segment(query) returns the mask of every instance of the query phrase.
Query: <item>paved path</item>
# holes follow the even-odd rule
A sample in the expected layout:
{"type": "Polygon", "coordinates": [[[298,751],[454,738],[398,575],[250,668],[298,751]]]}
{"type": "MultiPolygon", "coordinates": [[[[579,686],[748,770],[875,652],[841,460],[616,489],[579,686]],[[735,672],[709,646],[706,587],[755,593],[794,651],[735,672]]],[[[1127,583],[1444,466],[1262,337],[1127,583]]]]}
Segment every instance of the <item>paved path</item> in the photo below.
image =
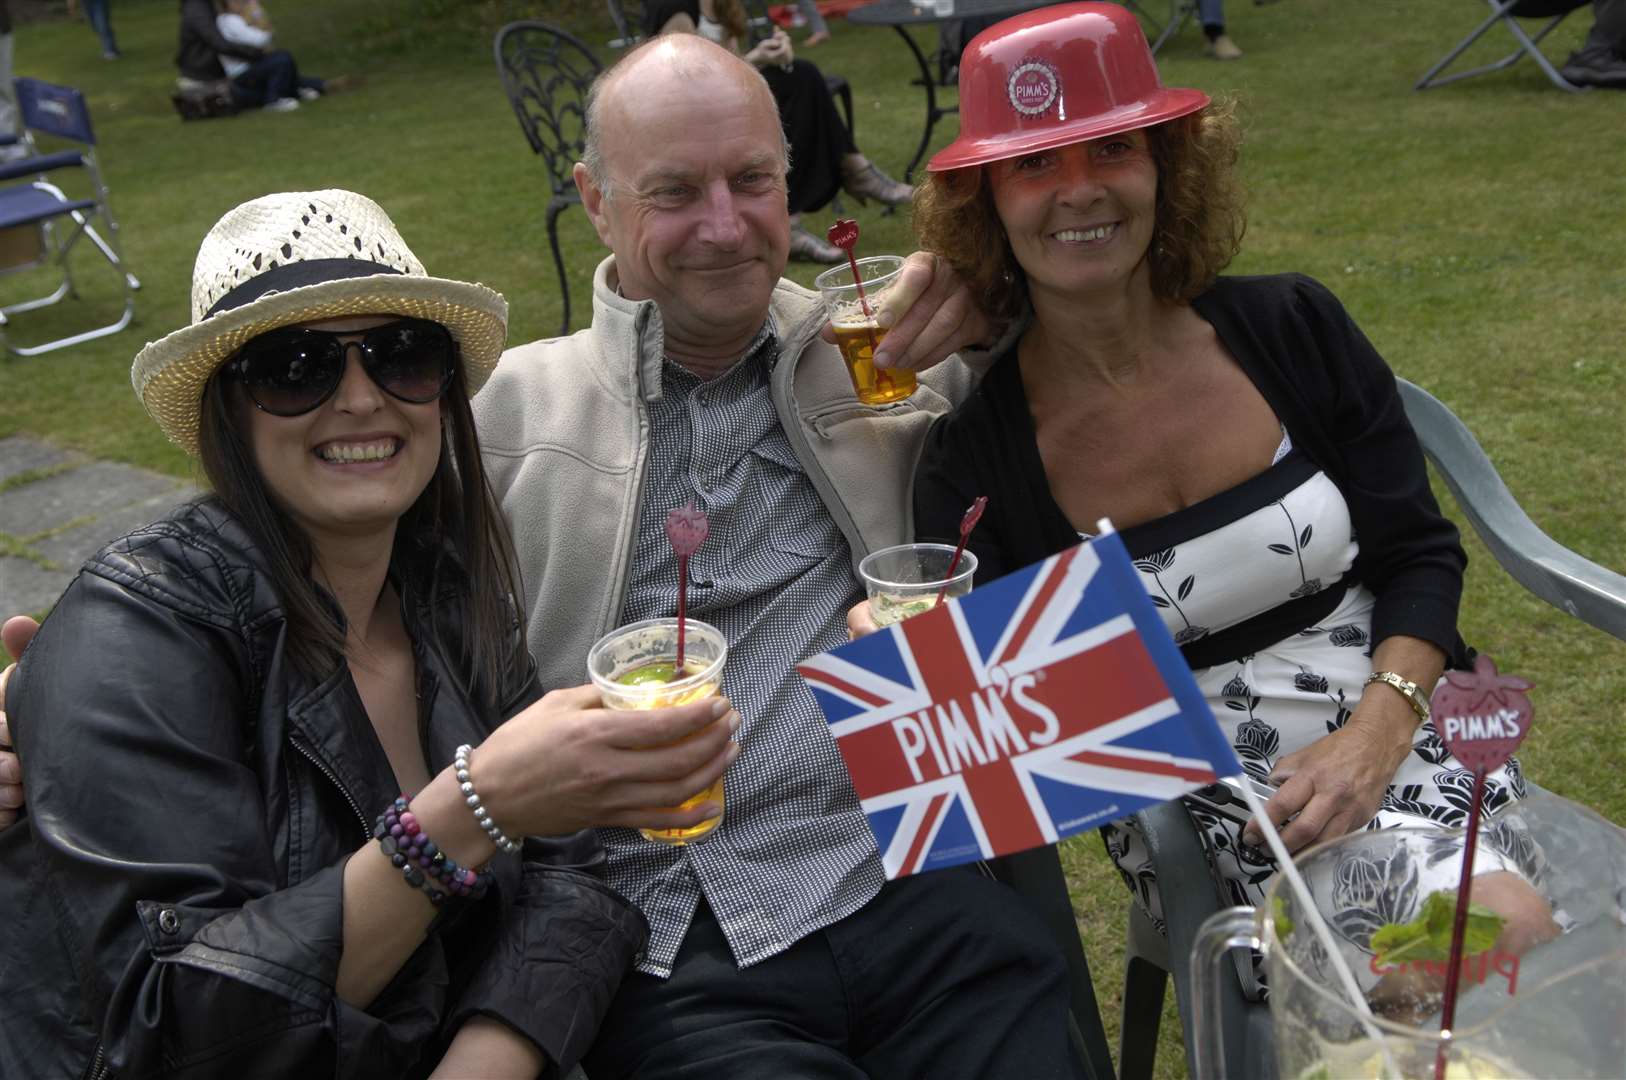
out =
{"type": "Polygon", "coordinates": [[[0,438],[0,620],[15,614],[38,614],[52,606],[86,559],[111,540],[157,518],[174,505],[198,493],[196,487],[166,475],[109,462],[99,461],[22,437],[0,438]]]}

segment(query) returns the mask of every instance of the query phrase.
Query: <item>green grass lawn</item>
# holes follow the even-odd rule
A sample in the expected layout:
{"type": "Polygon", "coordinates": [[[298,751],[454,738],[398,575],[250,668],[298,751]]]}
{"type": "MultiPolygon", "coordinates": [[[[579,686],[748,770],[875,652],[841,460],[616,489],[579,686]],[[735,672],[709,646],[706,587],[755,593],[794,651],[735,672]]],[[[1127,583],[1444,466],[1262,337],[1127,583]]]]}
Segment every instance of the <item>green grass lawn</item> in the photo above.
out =
{"type": "MultiPolygon", "coordinates": [[[[1237,272],[1304,271],[1329,283],[1396,371],[1444,399],[1474,430],[1526,511],[1557,540],[1614,569],[1626,568],[1626,403],[1621,306],[1626,290],[1626,93],[1559,93],[1532,64],[1420,94],[1411,83],[1484,15],[1473,0],[1290,0],[1264,7],[1232,0],[1230,31],[1247,56],[1227,65],[1203,59],[1200,32],[1189,26],[1159,56],[1165,81],[1238,97],[1248,133],[1242,167],[1251,195],[1250,229],[1237,272]]],[[[542,221],[548,187],[503,98],[490,54],[491,30],[510,17],[558,18],[600,50],[613,33],[601,6],[580,0],[533,4],[439,0],[276,0],[279,38],[311,73],[363,75],[364,87],[291,113],[181,124],[168,104],[176,37],[174,0],[124,0],[113,8],[124,60],[104,64],[88,26],[64,21],[27,23],[16,30],[16,72],[80,86],[89,96],[128,259],[144,283],[134,327],[122,334],[39,359],[0,358],[0,437],[21,433],[117,460],[190,476],[189,462],[163,441],[129,392],[128,366],[139,346],[187,322],[190,266],[203,233],[229,207],[268,190],[350,187],[380,200],[432,273],[481,280],[505,292],[513,308],[512,341],[551,334],[559,321],[558,293],[542,221]]],[[[1626,647],[1524,594],[1474,540],[1462,628],[1469,641],[1536,683],[1537,725],[1523,752],[1535,781],[1626,822],[1621,732],[1626,713],[1626,647]]],[[[858,144],[888,170],[900,175],[920,135],[922,92],[908,83],[914,65],[895,33],[833,21],[834,40],[805,54],[853,83],[858,144]]],[[[1064,848],[1108,1023],[1115,1026],[1125,895],[1095,839],[1064,848]]],[[[27,344],[52,335],[82,311],[116,311],[112,276],[81,257],[84,304],[16,318],[10,333],[27,344]]],[[[574,209],[561,219],[576,312],[585,312],[590,272],[603,253],[584,216],[574,209]]],[[[911,250],[907,214],[885,216],[860,212],[867,251],[911,250]]],[[[1550,37],[1546,51],[1560,60],[1584,35],[1590,16],[1583,10],[1550,37]]],[[[1468,55],[1469,63],[1496,57],[1512,40],[1499,30],[1468,55]]],[[[1165,1036],[1162,1075],[1183,1075],[1178,1036],[1165,1036]]],[[[3,296],[20,299],[29,280],[9,277],[3,296]]],[[[793,264],[790,275],[807,284],[819,268],[793,264]]],[[[940,147],[956,134],[952,117],[933,140],[940,147]]]]}

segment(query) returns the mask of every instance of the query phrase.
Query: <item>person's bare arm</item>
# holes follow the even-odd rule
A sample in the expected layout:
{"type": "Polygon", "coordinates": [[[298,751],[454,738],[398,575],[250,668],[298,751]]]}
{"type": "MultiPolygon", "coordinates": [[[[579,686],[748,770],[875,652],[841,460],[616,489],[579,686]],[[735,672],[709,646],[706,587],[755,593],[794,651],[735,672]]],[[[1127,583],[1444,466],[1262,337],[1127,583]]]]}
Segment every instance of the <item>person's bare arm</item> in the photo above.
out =
{"type": "Polygon", "coordinates": [[[546,1055],[529,1040],[498,1020],[482,1016],[470,1020],[459,1029],[445,1055],[431,1076],[431,1080],[458,1080],[470,1077],[480,1077],[486,1080],[531,1080],[539,1075],[547,1063],[546,1055]]]}
{"type": "MultiPolygon", "coordinates": [[[[1338,837],[1365,826],[1376,814],[1389,784],[1410,751],[1419,720],[1409,701],[1389,685],[1369,683],[1344,726],[1300,750],[1279,759],[1271,775],[1281,786],[1264,807],[1291,852],[1322,840],[1338,837]]],[[[1397,635],[1384,639],[1373,652],[1373,670],[1395,672],[1412,681],[1426,693],[1435,686],[1444,668],[1445,655],[1435,644],[1413,637],[1397,635]]],[[[1253,845],[1264,842],[1258,825],[1251,821],[1244,830],[1243,840],[1253,845]]]]}

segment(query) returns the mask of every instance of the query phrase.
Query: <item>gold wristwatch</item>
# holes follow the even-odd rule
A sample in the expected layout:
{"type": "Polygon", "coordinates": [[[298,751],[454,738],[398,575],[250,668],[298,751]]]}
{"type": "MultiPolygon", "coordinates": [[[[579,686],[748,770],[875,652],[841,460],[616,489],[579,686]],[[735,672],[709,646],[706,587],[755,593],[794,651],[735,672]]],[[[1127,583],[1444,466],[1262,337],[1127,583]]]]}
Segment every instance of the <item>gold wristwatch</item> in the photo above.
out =
{"type": "Polygon", "coordinates": [[[1367,679],[1366,684],[1381,682],[1393,688],[1405,698],[1419,719],[1419,724],[1428,722],[1430,715],[1428,699],[1421,691],[1416,683],[1392,671],[1376,671],[1367,679]]]}

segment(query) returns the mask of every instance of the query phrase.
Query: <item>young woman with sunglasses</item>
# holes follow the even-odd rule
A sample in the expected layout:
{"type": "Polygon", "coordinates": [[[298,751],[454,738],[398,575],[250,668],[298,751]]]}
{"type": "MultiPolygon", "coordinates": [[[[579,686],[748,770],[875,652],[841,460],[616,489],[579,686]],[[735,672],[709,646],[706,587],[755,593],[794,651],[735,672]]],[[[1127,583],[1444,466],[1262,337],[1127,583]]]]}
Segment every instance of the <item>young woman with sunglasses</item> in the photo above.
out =
{"type": "Polygon", "coordinates": [[[646,934],[642,917],[594,875],[602,856],[588,825],[694,825],[717,807],[662,811],[707,786],[732,760],[735,714],[709,702],[643,715],[605,711],[589,687],[541,695],[513,600],[520,591],[509,542],[485,484],[468,400],[494,368],[505,336],[506,304],[483,286],[429,277],[375,203],[345,191],[269,195],[231,211],[205,239],[194,271],[192,324],[141,350],[131,376],[144,405],[171,439],[199,458],[214,493],[114,543],[88,562],[39,631],[6,689],[6,709],[30,796],[22,824],[0,834],[0,1076],[528,1075],[572,1066],[646,934]],[[581,748],[597,742],[620,754],[612,776],[584,768],[581,748]]]}

